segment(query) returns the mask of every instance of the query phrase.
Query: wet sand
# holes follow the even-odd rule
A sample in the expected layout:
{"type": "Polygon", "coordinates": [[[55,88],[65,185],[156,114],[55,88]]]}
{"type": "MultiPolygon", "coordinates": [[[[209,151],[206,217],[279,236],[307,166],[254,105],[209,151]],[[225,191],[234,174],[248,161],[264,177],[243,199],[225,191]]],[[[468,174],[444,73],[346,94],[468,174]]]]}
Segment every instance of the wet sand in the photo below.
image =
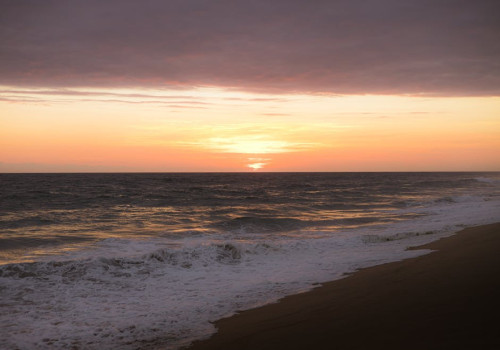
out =
{"type": "Polygon", "coordinates": [[[218,333],[208,340],[194,343],[189,350],[228,349],[402,349],[500,349],[500,223],[466,229],[453,236],[419,247],[436,251],[426,255],[398,262],[381,265],[361,270],[343,279],[327,283],[309,292],[287,297],[277,303],[246,311],[229,318],[217,322],[218,333]]]}

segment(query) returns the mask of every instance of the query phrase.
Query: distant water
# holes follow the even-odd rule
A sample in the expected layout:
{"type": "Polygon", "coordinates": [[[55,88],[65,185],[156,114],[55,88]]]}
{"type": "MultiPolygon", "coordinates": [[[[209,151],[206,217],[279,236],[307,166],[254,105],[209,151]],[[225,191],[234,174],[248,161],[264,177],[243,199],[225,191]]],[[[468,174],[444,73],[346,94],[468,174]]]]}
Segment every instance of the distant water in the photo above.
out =
{"type": "Polygon", "coordinates": [[[424,251],[404,251],[407,246],[425,243],[449,234],[462,227],[500,221],[500,173],[271,173],[229,174],[0,174],[0,349],[96,349],[177,348],[195,339],[208,336],[215,331],[210,322],[240,310],[272,302],[286,295],[310,289],[313,284],[338,278],[359,268],[420,255],[424,251]]]}

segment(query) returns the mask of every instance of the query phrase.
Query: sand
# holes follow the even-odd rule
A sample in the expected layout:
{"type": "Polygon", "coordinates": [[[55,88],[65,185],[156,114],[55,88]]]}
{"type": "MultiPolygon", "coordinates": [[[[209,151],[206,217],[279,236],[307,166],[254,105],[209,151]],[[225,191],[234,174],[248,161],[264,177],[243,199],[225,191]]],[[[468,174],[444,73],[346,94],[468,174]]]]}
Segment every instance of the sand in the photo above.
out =
{"type": "Polygon", "coordinates": [[[500,349],[500,223],[466,229],[452,236],[418,248],[437,250],[427,255],[398,262],[381,265],[361,270],[343,279],[327,283],[309,292],[286,297],[278,303],[246,311],[229,318],[215,322],[219,332],[208,340],[194,343],[190,350],[222,349],[435,349],[500,349]]]}

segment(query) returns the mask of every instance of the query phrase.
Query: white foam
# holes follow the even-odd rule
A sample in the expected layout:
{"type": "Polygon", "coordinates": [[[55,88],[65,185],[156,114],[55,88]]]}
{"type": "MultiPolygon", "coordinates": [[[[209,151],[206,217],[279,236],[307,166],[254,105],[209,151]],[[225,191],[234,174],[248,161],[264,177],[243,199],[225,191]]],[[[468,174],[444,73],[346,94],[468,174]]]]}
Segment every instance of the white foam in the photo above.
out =
{"type": "Polygon", "coordinates": [[[259,240],[239,239],[237,235],[196,237],[176,240],[164,238],[141,240],[107,239],[94,248],[36,263],[3,266],[0,281],[0,302],[3,306],[0,318],[0,349],[66,349],[74,347],[89,349],[134,349],[160,346],[173,349],[210,335],[215,331],[211,322],[241,310],[276,301],[283,296],[312,288],[313,284],[335,279],[360,268],[421,255],[429,251],[406,251],[406,247],[422,244],[450,234],[461,227],[496,222],[500,217],[500,201],[496,199],[484,200],[479,197],[470,196],[451,201],[440,202],[412,211],[426,216],[389,225],[324,234],[322,238],[310,239],[287,237],[259,240]]]}

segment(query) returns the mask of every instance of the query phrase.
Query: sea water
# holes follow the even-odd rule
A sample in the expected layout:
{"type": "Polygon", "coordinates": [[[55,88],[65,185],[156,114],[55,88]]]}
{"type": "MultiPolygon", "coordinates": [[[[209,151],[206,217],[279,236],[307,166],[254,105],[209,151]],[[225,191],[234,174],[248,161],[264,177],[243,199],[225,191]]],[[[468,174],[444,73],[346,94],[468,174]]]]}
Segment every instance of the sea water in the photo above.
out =
{"type": "Polygon", "coordinates": [[[463,227],[500,221],[500,173],[265,173],[129,174],[0,174],[0,349],[154,349],[158,348],[175,349],[211,335],[216,330],[211,322],[243,310],[273,302],[286,295],[308,290],[318,283],[339,278],[360,268],[426,254],[426,250],[406,250],[407,247],[425,243],[453,233],[463,227]]]}

